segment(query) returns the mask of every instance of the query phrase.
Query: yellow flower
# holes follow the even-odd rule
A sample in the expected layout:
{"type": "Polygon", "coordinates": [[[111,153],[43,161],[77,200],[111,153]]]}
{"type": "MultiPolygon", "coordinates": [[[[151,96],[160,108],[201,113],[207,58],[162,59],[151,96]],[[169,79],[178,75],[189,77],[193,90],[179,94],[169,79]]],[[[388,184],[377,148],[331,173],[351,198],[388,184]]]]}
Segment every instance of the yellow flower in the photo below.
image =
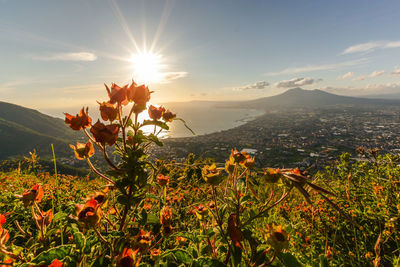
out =
{"type": "Polygon", "coordinates": [[[284,230],[282,226],[280,225],[277,226],[273,224],[269,224],[268,226],[267,224],[267,230],[265,234],[265,238],[270,245],[278,252],[279,252],[283,249],[289,248],[288,247],[288,243],[289,245],[288,238],[288,233],[284,230]]]}
{"type": "Polygon", "coordinates": [[[204,179],[208,184],[213,185],[217,185],[222,181],[224,177],[221,172],[221,169],[216,167],[216,165],[214,164],[210,165],[212,166],[208,165],[204,166],[202,170],[202,175],[204,179]]]}

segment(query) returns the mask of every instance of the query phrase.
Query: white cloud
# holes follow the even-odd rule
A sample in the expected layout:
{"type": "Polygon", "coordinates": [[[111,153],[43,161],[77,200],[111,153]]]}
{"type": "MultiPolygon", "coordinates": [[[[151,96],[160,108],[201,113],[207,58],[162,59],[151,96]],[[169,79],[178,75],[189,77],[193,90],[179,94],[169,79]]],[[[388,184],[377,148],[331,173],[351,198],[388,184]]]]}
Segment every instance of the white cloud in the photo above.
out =
{"type": "Polygon", "coordinates": [[[361,53],[371,52],[377,49],[397,48],[399,48],[400,46],[400,41],[377,41],[375,42],[370,42],[353,45],[345,49],[342,53],[342,54],[361,53]]]}
{"type": "Polygon", "coordinates": [[[395,70],[390,74],[393,75],[400,75],[400,69],[397,69],[395,70]]]}
{"type": "Polygon", "coordinates": [[[187,76],[188,73],[186,72],[164,72],[166,73],[162,73],[162,81],[163,83],[167,83],[173,80],[179,79],[187,76]]]}
{"type": "Polygon", "coordinates": [[[268,82],[264,81],[260,81],[241,87],[236,88],[234,89],[240,91],[244,90],[259,89],[264,89],[270,85],[268,82]]]}
{"type": "Polygon", "coordinates": [[[353,79],[355,81],[361,81],[366,79],[368,77],[364,75],[361,76],[359,76],[353,79]]]}
{"type": "Polygon", "coordinates": [[[356,86],[338,87],[330,87],[320,88],[323,90],[333,93],[342,95],[357,96],[367,95],[390,94],[399,93],[400,91],[400,82],[396,82],[398,83],[375,84],[369,84],[365,86],[361,86],[355,87],[356,86]]]}
{"type": "Polygon", "coordinates": [[[314,79],[310,78],[296,78],[289,80],[285,80],[278,82],[274,84],[274,87],[279,88],[290,88],[295,87],[308,85],[313,84],[321,80],[322,79],[320,79],[316,81],[314,79]]]}
{"type": "Polygon", "coordinates": [[[376,77],[383,75],[385,72],[386,71],[382,70],[380,71],[375,71],[370,74],[369,77],[373,78],[376,77]]]}
{"type": "Polygon", "coordinates": [[[345,79],[350,78],[354,76],[354,72],[348,72],[343,75],[338,77],[338,79],[345,79]]]}
{"type": "Polygon", "coordinates": [[[68,53],[55,53],[43,55],[34,55],[30,56],[31,59],[45,61],[94,61],[98,58],[97,57],[94,53],[88,52],[72,52],[68,53]]]}
{"type": "Polygon", "coordinates": [[[342,53],[342,54],[346,54],[364,52],[369,52],[377,48],[382,46],[383,45],[379,42],[366,42],[368,43],[364,43],[351,46],[345,49],[342,53]]]}
{"type": "Polygon", "coordinates": [[[364,58],[355,60],[336,63],[328,64],[315,65],[311,65],[300,67],[292,67],[276,72],[272,72],[266,73],[266,75],[271,76],[287,74],[293,74],[300,73],[317,71],[332,70],[338,69],[346,67],[353,66],[365,63],[367,60],[364,58]]]}

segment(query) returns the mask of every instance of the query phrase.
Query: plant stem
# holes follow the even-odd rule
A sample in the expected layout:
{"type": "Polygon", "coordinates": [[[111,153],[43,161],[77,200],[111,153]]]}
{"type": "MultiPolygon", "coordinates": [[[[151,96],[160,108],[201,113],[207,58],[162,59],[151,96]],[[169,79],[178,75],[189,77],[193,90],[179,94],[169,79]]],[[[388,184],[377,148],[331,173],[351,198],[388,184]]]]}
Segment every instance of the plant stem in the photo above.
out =
{"type": "Polygon", "coordinates": [[[115,183],[114,181],[102,174],[94,167],[89,158],[87,158],[87,160],[88,164],[95,173],[106,180],[114,185],[115,183]]]}

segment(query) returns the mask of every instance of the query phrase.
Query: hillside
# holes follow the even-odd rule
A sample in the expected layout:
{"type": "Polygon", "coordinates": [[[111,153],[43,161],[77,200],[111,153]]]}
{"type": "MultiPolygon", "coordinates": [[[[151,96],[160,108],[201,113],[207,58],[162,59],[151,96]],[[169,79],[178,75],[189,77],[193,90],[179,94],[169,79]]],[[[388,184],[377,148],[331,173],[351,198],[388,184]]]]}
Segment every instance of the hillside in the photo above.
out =
{"type": "Polygon", "coordinates": [[[286,109],[306,107],[311,108],[317,108],[342,105],[360,106],[373,105],[371,106],[393,105],[400,106],[400,100],[378,99],[366,98],[343,96],[330,93],[318,89],[312,90],[306,90],[299,88],[293,88],[281,94],[269,97],[266,97],[248,101],[226,102],[220,102],[216,104],[221,107],[230,107],[228,106],[236,107],[269,110],[274,109],[286,109]]]}
{"type": "Polygon", "coordinates": [[[51,149],[50,144],[54,144],[57,155],[70,157],[70,151],[68,147],[69,144],[81,138],[80,133],[74,132],[66,126],[62,119],[55,118],[41,113],[35,110],[12,104],[4,102],[0,102],[0,161],[10,157],[16,157],[25,155],[30,151],[36,149],[41,157],[50,157],[51,153],[51,149]]]}

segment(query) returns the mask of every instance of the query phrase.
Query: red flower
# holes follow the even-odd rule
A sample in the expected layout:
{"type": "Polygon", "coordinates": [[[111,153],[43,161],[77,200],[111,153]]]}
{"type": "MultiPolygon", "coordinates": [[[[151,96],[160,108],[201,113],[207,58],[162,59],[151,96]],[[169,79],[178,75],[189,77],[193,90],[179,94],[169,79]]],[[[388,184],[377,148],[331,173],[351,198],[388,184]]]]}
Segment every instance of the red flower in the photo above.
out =
{"type": "Polygon", "coordinates": [[[176,114],[171,112],[172,111],[168,110],[164,112],[162,116],[164,121],[167,122],[172,122],[172,120],[176,118],[176,114]]]}
{"type": "Polygon", "coordinates": [[[36,219],[38,220],[41,225],[43,221],[43,224],[47,226],[50,225],[51,222],[53,218],[53,213],[51,209],[47,210],[49,211],[43,212],[38,214],[36,219]]]}
{"type": "Polygon", "coordinates": [[[137,86],[135,82],[132,82],[131,86],[127,89],[127,93],[128,99],[129,101],[133,101],[135,104],[140,106],[145,107],[147,102],[150,100],[150,92],[147,86],[143,85],[137,86]]]}
{"type": "Polygon", "coordinates": [[[160,107],[157,108],[152,105],[151,104],[148,110],[149,117],[154,120],[159,120],[163,114],[164,111],[165,113],[165,108],[160,106],[160,107]]]}
{"type": "Polygon", "coordinates": [[[84,144],[77,142],[76,146],[72,145],[69,146],[74,150],[76,158],[80,160],[91,157],[94,153],[95,151],[93,145],[89,140],[86,144],[84,144]]]}
{"type": "Polygon", "coordinates": [[[123,251],[121,261],[120,259],[119,266],[124,267],[131,267],[138,266],[140,262],[140,258],[141,257],[137,258],[137,253],[139,252],[139,248],[134,251],[133,250],[129,248],[125,248],[123,251]]]}
{"type": "Polygon", "coordinates": [[[100,113],[103,120],[105,121],[109,120],[111,122],[118,118],[118,108],[114,107],[114,105],[110,103],[106,102],[101,103],[97,102],[100,104],[100,113]]]}
{"type": "Polygon", "coordinates": [[[22,196],[22,200],[24,204],[25,207],[32,205],[35,201],[38,202],[40,202],[44,194],[44,192],[41,186],[37,184],[38,185],[33,186],[32,189],[25,191],[22,196]]]}
{"type": "Polygon", "coordinates": [[[96,200],[94,199],[90,199],[92,200],[87,201],[85,205],[77,205],[77,207],[78,221],[82,222],[89,226],[95,226],[100,220],[100,215],[101,209],[100,211],[100,206],[96,200]]]}
{"type": "Polygon", "coordinates": [[[169,184],[169,176],[164,176],[163,174],[159,174],[161,175],[158,175],[157,179],[157,183],[161,186],[165,186],[169,184]]]}
{"type": "Polygon", "coordinates": [[[48,267],[62,267],[65,265],[57,259],[54,259],[48,267]]]}
{"type": "Polygon", "coordinates": [[[65,123],[69,125],[73,130],[80,130],[86,128],[88,128],[91,124],[92,120],[88,115],[88,108],[86,108],[86,113],[84,110],[84,106],[80,111],[80,113],[75,116],[73,116],[67,113],[65,113],[65,123]]]}
{"type": "Polygon", "coordinates": [[[105,83],[105,86],[109,96],[110,100],[109,102],[112,104],[118,103],[120,105],[126,105],[128,104],[128,100],[127,95],[128,85],[126,85],[123,87],[121,87],[117,85],[114,83],[112,83],[111,87],[111,91],[105,83]]]}
{"type": "Polygon", "coordinates": [[[4,215],[0,214],[0,228],[1,226],[2,225],[6,223],[6,217],[4,215]]]}
{"type": "Polygon", "coordinates": [[[100,143],[104,146],[106,143],[111,146],[115,143],[118,137],[119,130],[119,126],[115,124],[107,125],[107,126],[102,123],[99,120],[91,127],[90,132],[92,133],[95,140],[100,143]]]}

